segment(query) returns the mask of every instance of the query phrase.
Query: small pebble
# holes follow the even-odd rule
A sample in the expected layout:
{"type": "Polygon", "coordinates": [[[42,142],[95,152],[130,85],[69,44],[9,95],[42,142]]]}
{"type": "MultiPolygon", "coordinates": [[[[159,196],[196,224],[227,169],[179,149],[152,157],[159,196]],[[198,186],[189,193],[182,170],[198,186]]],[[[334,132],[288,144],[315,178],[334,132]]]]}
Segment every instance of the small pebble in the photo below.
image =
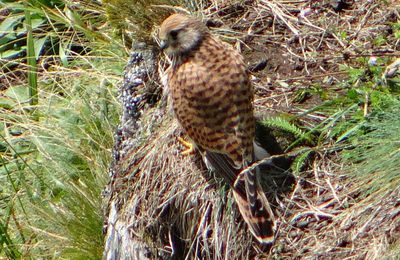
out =
{"type": "Polygon", "coordinates": [[[368,61],[369,66],[376,66],[377,64],[377,58],[373,56],[371,56],[368,61]]]}
{"type": "Polygon", "coordinates": [[[302,18],[307,16],[311,14],[312,13],[312,9],[310,8],[304,8],[306,9],[302,9],[299,14],[300,18],[301,16],[302,18]]]}

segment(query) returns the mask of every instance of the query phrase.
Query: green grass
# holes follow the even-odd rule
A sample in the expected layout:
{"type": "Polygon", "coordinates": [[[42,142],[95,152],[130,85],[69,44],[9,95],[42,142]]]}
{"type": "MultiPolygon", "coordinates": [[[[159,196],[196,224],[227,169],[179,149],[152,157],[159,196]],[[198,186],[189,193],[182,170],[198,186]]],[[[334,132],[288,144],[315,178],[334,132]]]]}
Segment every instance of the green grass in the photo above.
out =
{"type": "Polygon", "coordinates": [[[348,141],[351,145],[352,149],[345,150],[342,154],[347,166],[347,169],[359,183],[364,191],[363,196],[368,196],[377,192],[381,192],[394,189],[400,187],[400,141],[399,137],[400,129],[400,100],[387,94],[385,105],[381,109],[377,110],[367,117],[360,128],[349,137],[348,141]]]}
{"type": "MultiPolygon", "coordinates": [[[[107,182],[114,131],[119,119],[120,104],[117,99],[117,87],[120,82],[127,55],[119,40],[110,38],[114,31],[106,25],[101,32],[96,29],[90,30],[89,24],[100,26],[106,22],[105,16],[91,16],[90,1],[82,2],[81,9],[74,9],[74,14],[67,8],[61,10],[36,3],[25,8],[26,17],[42,21],[41,31],[34,25],[32,33],[13,40],[23,47],[28,45],[29,69],[30,80],[25,83],[13,78],[11,73],[6,74],[9,84],[0,96],[0,194],[0,257],[12,259],[21,258],[33,258],[99,259],[102,255],[103,245],[103,216],[101,210],[101,192],[107,182]],[[68,16],[84,21],[71,28],[68,16]],[[41,54],[38,60],[33,59],[33,49],[39,50],[41,54]],[[85,53],[77,53],[73,46],[85,47],[85,53]],[[47,45],[39,45],[43,37],[48,37],[47,45]],[[46,66],[48,58],[55,61],[46,66]],[[36,73],[36,61],[38,65],[38,73],[36,73]],[[37,99],[33,101],[37,90],[37,99]]],[[[15,56],[8,63],[3,60],[2,69],[15,68],[15,64],[22,64],[24,57],[15,56]]],[[[20,13],[20,6],[16,3],[12,12],[9,17],[17,17],[20,13]]],[[[16,22],[9,30],[10,36],[21,28],[16,22]]],[[[2,56],[9,51],[7,42],[3,42],[1,49],[2,56]]],[[[105,10],[97,9],[96,14],[103,14],[105,10]]],[[[23,26],[23,20],[13,19],[23,26]]]]}
{"type": "MultiPolygon", "coordinates": [[[[29,112],[27,103],[16,105],[13,111],[2,109],[0,118],[3,127],[1,143],[3,147],[0,180],[3,184],[0,196],[8,197],[8,201],[0,210],[1,217],[6,226],[7,233],[14,234],[11,245],[3,244],[9,249],[16,245],[28,243],[32,246],[21,250],[24,254],[53,256],[57,254],[73,256],[80,253],[89,258],[98,258],[102,251],[102,236],[101,191],[106,183],[108,169],[111,159],[111,149],[113,145],[113,133],[119,117],[119,105],[116,99],[116,81],[105,84],[101,82],[110,76],[110,72],[105,67],[103,73],[83,72],[78,77],[74,74],[64,76],[62,82],[56,84],[61,90],[52,85],[54,92],[40,91],[40,100],[33,117],[29,112]],[[10,212],[15,215],[15,219],[10,218],[10,212]]],[[[39,89],[49,88],[39,81],[39,89]]],[[[98,66],[94,62],[91,66],[98,66]]]]}
{"type": "MultiPolygon", "coordinates": [[[[400,183],[400,164],[398,159],[400,155],[400,144],[398,138],[400,131],[399,115],[400,103],[400,85],[396,77],[386,84],[382,80],[384,66],[368,66],[366,58],[359,59],[360,66],[356,68],[344,66],[341,68],[348,73],[348,78],[339,84],[345,91],[342,95],[327,101],[297,116],[268,118],[261,122],[267,126],[272,127],[296,137],[295,141],[286,147],[286,151],[290,151],[295,148],[291,153],[297,155],[292,165],[292,169],[295,173],[300,174],[308,159],[314,154],[339,151],[347,168],[349,176],[361,182],[361,189],[365,197],[375,192],[383,191],[397,187],[400,183]],[[316,111],[325,116],[324,120],[317,122],[308,122],[309,127],[295,125],[296,121],[306,120],[303,116],[316,111]]],[[[378,58],[378,62],[385,65],[390,60],[378,58]]]]}

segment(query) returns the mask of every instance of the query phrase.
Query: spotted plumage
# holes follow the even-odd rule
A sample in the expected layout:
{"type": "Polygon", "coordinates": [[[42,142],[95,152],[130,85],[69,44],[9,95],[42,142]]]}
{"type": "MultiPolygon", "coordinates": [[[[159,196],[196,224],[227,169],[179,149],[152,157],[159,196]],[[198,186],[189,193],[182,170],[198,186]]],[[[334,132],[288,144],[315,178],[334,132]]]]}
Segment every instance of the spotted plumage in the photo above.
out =
{"type": "Polygon", "coordinates": [[[203,155],[207,165],[226,181],[233,189],[234,196],[240,211],[250,230],[260,243],[271,243],[273,239],[273,216],[268,202],[258,183],[256,170],[248,171],[244,174],[238,175],[242,170],[255,161],[254,147],[255,123],[253,112],[253,89],[242,56],[231,47],[213,36],[202,22],[192,17],[179,14],[173,14],[162,23],[159,34],[161,42],[160,46],[173,61],[168,76],[168,84],[173,103],[174,112],[179,122],[195,146],[203,155]]]}

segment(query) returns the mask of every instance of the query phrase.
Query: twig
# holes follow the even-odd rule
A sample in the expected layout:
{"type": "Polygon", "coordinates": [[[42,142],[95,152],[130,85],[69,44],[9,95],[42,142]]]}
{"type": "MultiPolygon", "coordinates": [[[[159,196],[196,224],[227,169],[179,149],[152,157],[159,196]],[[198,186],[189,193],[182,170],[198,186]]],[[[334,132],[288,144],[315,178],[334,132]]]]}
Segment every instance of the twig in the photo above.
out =
{"type": "Polygon", "coordinates": [[[380,207],[376,208],[373,214],[358,231],[352,238],[352,240],[355,240],[358,236],[359,235],[366,229],[369,224],[375,217],[379,212],[382,207],[383,206],[378,206],[380,207]]]}
{"type": "MultiPolygon", "coordinates": [[[[282,22],[286,24],[289,29],[296,35],[299,35],[299,31],[288,21],[285,18],[285,16],[281,8],[276,5],[277,4],[271,3],[274,1],[269,1],[261,0],[261,4],[262,3],[268,7],[274,15],[275,16],[279,18],[282,22]]],[[[286,18],[288,18],[287,15],[286,18]]]]}
{"type": "Polygon", "coordinates": [[[326,181],[331,190],[334,197],[337,201],[339,204],[340,206],[341,204],[341,202],[338,197],[331,183],[329,178],[327,178],[326,181]]]}
{"type": "Polygon", "coordinates": [[[334,215],[327,213],[321,212],[320,210],[316,211],[308,210],[310,211],[301,212],[295,215],[290,221],[291,224],[293,224],[299,219],[303,218],[307,216],[315,216],[319,221],[319,217],[328,218],[330,219],[334,217],[334,215]]]}

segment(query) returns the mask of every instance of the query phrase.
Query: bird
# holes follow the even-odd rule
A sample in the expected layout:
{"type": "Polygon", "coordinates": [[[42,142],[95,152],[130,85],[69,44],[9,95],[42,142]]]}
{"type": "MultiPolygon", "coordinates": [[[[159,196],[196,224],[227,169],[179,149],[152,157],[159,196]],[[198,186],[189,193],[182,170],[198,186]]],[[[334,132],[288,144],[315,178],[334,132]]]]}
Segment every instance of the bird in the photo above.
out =
{"type": "Polygon", "coordinates": [[[259,243],[263,245],[268,245],[274,242],[275,221],[270,205],[260,185],[258,168],[249,170],[248,166],[257,161],[257,151],[265,151],[255,143],[255,122],[253,105],[254,93],[252,84],[242,55],[232,47],[212,34],[205,24],[199,19],[185,14],[175,13],[164,20],[159,29],[159,48],[171,59],[171,65],[167,73],[167,83],[174,113],[179,123],[188,137],[190,141],[180,140],[188,149],[183,153],[187,154],[197,150],[201,153],[207,167],[211,169],[229,185],[233,191],[233,195],[239,210],[250,231],[259,243]]]}

